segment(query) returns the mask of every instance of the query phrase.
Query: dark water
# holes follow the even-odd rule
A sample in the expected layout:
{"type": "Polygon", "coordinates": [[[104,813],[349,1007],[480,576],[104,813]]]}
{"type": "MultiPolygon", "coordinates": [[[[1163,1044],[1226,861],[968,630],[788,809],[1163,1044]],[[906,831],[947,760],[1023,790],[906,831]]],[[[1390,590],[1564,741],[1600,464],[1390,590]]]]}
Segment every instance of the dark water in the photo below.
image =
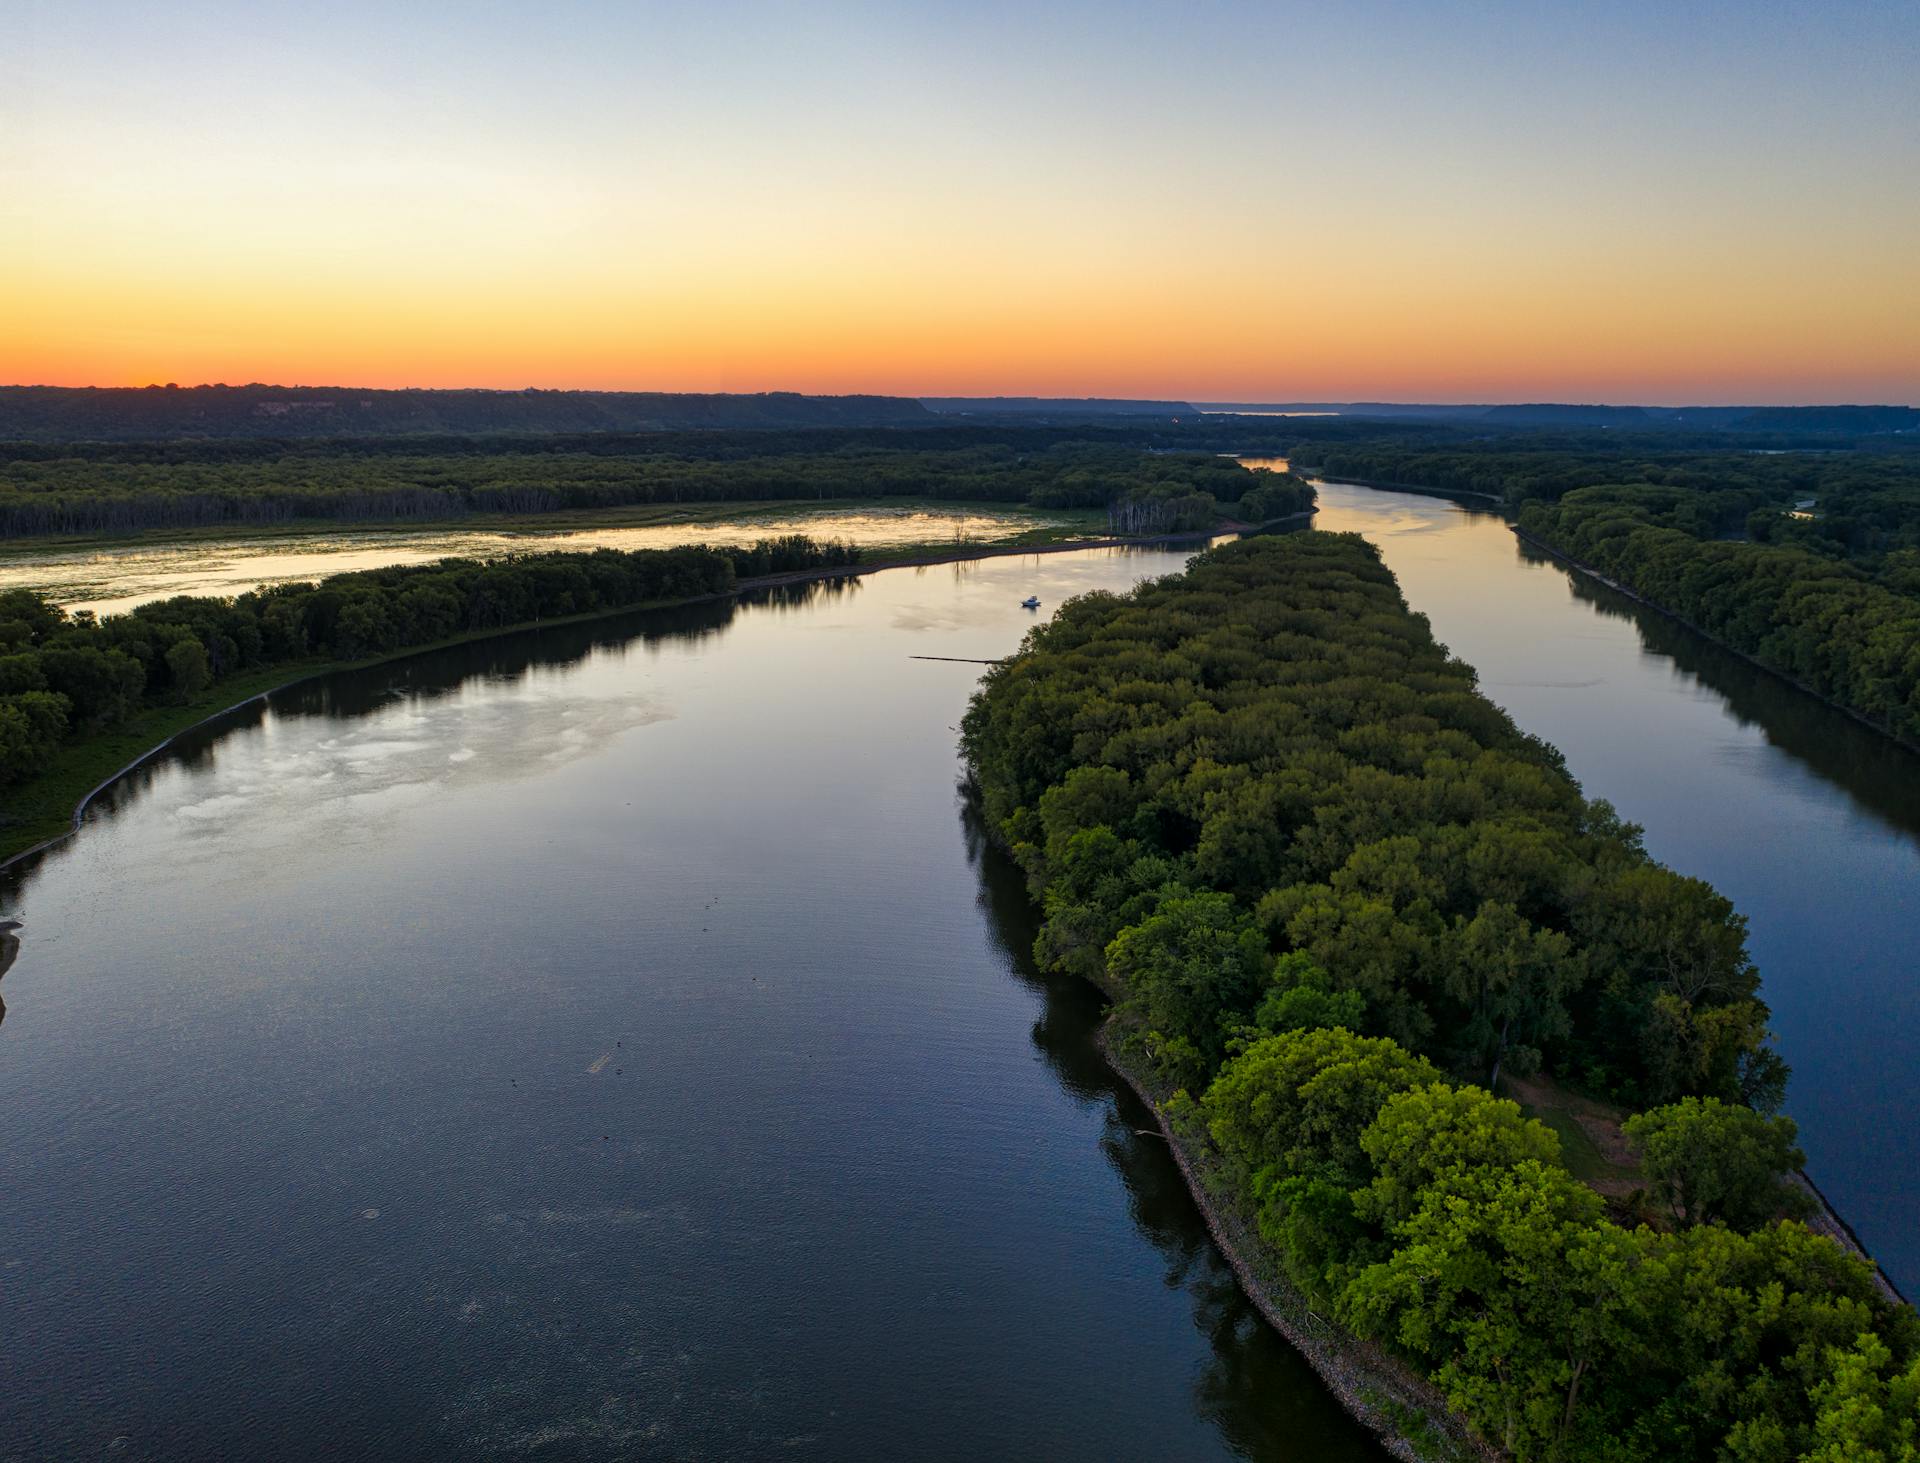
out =
{"type": "Polygon", "coordinates": [[[1786,1109],[1799,1123],[1810,1172],[1906,1295],[1920,1293],[1920,1050],[1920,757],[1656,614],[1520,545],[1500,517],[1420,496],[1325,484],[1315,527],[1362,531],[1379,542],[1411,605],[1429,615],[1436,635],[1480,672],[1482,689],[1527,728],[1560,747],[1590,796],[1604,797],[1647,830],[1647,847],[1670,866],[1714,883],[1745,914],[1783,1054],[1795,1069],[1786,1109]]]}
{"type": "Polygon", "coordinates": [[[83,833],[0,893],[0,910],[25,918],[0,1049],[0,1457],[182,1459],[252,1457],[1363,1459],[1371,1446],[1237,1294],[1148,1119],[1093,1051],[1093,992],[1034,975],[1019,883],[970,837],[955,790],[954,728],[979,667],[905,658],[1006,654],[1030,621],[1016,606],[1177,569],[1183,555],[1093,553],[882,574],[851,588],[516,636],[328,681],[202,737],[125,786],[83,833]]]}

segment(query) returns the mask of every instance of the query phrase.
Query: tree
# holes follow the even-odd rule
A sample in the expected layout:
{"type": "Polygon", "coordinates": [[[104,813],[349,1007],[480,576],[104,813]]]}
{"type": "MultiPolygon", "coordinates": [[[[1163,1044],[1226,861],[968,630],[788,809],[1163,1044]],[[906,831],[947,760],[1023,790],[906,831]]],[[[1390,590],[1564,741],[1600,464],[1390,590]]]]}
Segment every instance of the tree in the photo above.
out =
{"type": "MultiPolygon", "coordinates": [[[[40,592],[27,589],[13,589],[0,592],[0,624],[24,626],[25,634],[17,637],[20,643],[38,643],[52,635],[64,624],[66,617],[63,610],[40,592]]],[[[0,644],[16,637],[0,638],[0,644]]]]}
{"type": "Polygon", "coordinates": [[[1120,932],[1106,950],[1107,971],[1126,995],[1126,1003],[1149,1033],[1148,1040],[1170,1080],[1197,1084],[1220,1063],[1231,1026],[1243,1022],[1257,999],[1267,962],[1264,940],[1227,894],[1186,894],[1164,901],[1153,916],[1120,932]]]}
{"type": "Polygon", "coordinates": [[[1920,1357],[1901,1370],[1895,1367],[1892,1351],[1877,1335],[1867,1331],[1860,1335],[1851,1351],[1834,1351],[1832,1376],[1815,1388],[1812,1395],[1816,1410],[1814,1448],[1803,1455],[1804,1463],[1920,1463],[1920,1357]]]}
{"type": "Polygon", "coordinates": [[[177,698],[184,702],[192,700],[206,690],[212,679],[212,673],[205,647],[197,638],[187,637],[177,641],[166,650],[165,661],[177,698]]]}
{"type": "Polygon", "coordinates": [[[1361,1029],[1366,1013],[1366,1000],[1358,990],[1336,990],[1328,973],[1303,952],[1292,952],[1276,961],[1269,988],[1254,1013],[1253,1026],[1262,1033],[1273,1034],[1303,1029],[1342,1027],[1352,1030],[1361,1029]]]}
{"type": "Polygon", "coordinates": [[[1478,1431],[1518,1460],[1566,1457],[1570,1441],[1600,1431],[1581,1411],[1595,1412],[1589,1383],[1637,1344],[1632,1322],[1637,1255],[1627,1232],[1602,1221],[1600,1199],[1557,1166],[1526,1158],[1510,1168],[1471,1167],[1454,1182],[1425,1189],[1420,1208],[1398,1226],[1400,1245],[1388,1260],[1367,1268],[1347,1289],[1345,1313],[1363,1333],[1388,1337],[1434,1364],[1434,1380],[1478,1431]]]}
{"type": "Polygon", "coordinates": [[[1751,1229],[1804,1207],[1805,1199],[1782,1179],[1805,1163],[1805,1155],[1796,1145],[1797,1127],[1789,1117],[1764,1115],[1714,1098],[1686,1098],[1674,1104],[1635,1115],[1624,1124],[1624,1132],[1640,1154],[1644,1172],[1677,1220],[1686,1226],[1721,1221],[1737,1229],[1751,1229]]]}
{"type": "Polygon", "coordinates": [[[1533,1043],[1564,1035],[1569,1027],[1566,999],[1584,978],[1585,968],[1564,934],[1533,928],[1510,903],[1487,900],[1471,921],[1461,921],[1453,932],[1448,989],[1470,1012],[1462,1033],[1462,1046],[1488,1068],[1488,1088],[1497,1088],[1502,1065],[1511,1055],[1519,1057],[1523,1075],[1537,1068],[1540,1054],[1533,1043]]]}
{"type": "Polygon", "coordinates": [[[1202,1101],[1212,1135],[1225,1153],[1254,1173],[1268,1168],[1286,1174],[1318,1173],[1351,1188],[1369,1175],[1359,1139],[1391,1096],[1440,1079],[1437,1068],[1388,1039],[1361,1037],[1341,1028],[1298,1030],[1258,1040],[1226,1065],[1202,1101]]]}
{"type": "Polygon", "coordinates": [[[53,757],[67,729],[69,704],[64,696],[44,691],[28,691],[16,695],[0,696],[0,782],[18,782],[43,771],[53,757]]]}
{"type": "Polygon", "coordinates": [[[43,649],[39,656],[50,689],[68,698],[75,722],[105,724],[120,719],[137,701],[145,684],[145,673],[138,661],[118,650],[102,650],[83,645],[59,645],[43,649]]]}
{"type": "Polygon", "coordinates": [[[1561,1161],[1558,1136],[1536,1120],[1525,1117],[1518,1105],[1476,1088],[1432,1083],[1389,1097],[1359,1140],[1373,1167],[1373,1180],[1354,1196],[1358,1212],[1391,1234],[1416,1211],[1430,1188],[1457,1188],[1482,1171],[1513,1167],[1528,1160],[1552,1167],[1561,1161]]]}

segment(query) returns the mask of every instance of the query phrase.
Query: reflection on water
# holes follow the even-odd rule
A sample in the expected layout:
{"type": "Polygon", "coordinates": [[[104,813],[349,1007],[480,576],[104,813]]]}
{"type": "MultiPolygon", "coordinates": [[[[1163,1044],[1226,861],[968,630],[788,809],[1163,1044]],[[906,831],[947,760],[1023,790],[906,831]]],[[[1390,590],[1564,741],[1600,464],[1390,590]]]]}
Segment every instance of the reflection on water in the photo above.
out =
{"type": "MultiPolygon", "coordinates": [[[[15,931],[20,928],[19,922],[10,920],[0,920],[0,979],[3,979],[7,971],[17,958],[20,947],[20,941],[15,931]]],[[[6,1011],[4,1000],[0,998],[0,1023],[4,1023],[6,1011]]]]}
{"type": "Polygon", "coordinates": [[[480,641],[296,687],[196,735],[115,790],[81,834],[0,884],[0,907],[27,921],[0,1041],[0,1262],[0,1456],[923,1457],[1363,1459],[1371,1444],[1240,1300],[1145,1117],[1093,1050],[1096,993],[1034,974],[1017,878],[956,825],[954,728],[979,668],[909,655],[1005,656],[1035,620],[1018,602],[1120,587],[1179,567],[1184,554],[1153,550],[1035,556],[909,571],[480,641]]]}
{"type": "Polygon", "coordinates": [[[1034,1044],[1066,1091],[1105,1114],[1100,1148],[1124,1184],[1133,1221],[1161,1254],[1164,1285],[1187,1296],[1208,1353],[1194,1384],[1194,1407],[1213,1421],[1238,1457],[1266,1459],[1331,1459],[1379,1456],[1342,1413],[1329,1410],[1319,1382],[1302,1357],[1270,1328],[1247,1298],[1208,1234],[1179,1170],[1171,1160],[1152,1113],[1108,1065],[1093,1040],[1104,1015],[1104,999],[1084,980],[1039,971],[1031,954],[1038,926],[1021,871],[987,840],[972,806],[961,809],[968,850],[980,877],[979,904],[1010,968],[1043,1004],[1031,1030],[1034,1044]]]}
{"type": "Polygon", "coordinates": [[[690,517],[684,522],[626,527],[530,526],[510,529],[385,527],[193,540],[161,544],[142,542],[40,552],[26,546],[0,559],[0,591],[26,587],[43,591],[68,609],[118,614],[150,601],[178,595],[232,595],[265,585],[317,579],[334,574],[462,557],[485,558],[532,550],[657,549],[692,543],[737,545],[794,533],[845,540],[870,549],[935,542],[995,543],[1037,530],[1064,528],[1064,520],[1041,513],[960,505],[932,509],[878,505],[874,507],[745,511],[725,517],[690,517]]]}
{"type": "MultiPolygon", "coordinates": [[[[1671,660],[1676,670],[1705,684],[1720,695],[1739,722],[1817,773],[1820,779],[1846,792],[1856,813],[1920,839],[1920,761],[1913,752],[1850,717],[1839,715],[1815,697],[1794,691],[1773,674],[1585,575],[1568,575],[1571,593],[1600,613],[1631,622],[1646,649],[1671,660]]],[[[1519,542],[1521,558],[1559,571],[1561,567],[1550,555],[1519,542]]]]}

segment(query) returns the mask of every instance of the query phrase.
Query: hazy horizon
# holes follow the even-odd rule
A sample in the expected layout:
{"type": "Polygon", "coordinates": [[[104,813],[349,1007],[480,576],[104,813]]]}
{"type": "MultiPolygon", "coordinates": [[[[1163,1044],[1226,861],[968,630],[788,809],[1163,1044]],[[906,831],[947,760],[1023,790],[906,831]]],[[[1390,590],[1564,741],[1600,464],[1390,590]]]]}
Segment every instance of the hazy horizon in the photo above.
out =
{"type": "Polygon", "coordinates": [[[1920,400],[1869,400],[1857,398],[1759,400],[1726,396],[1702,399],[1610,400],[1551,397],[1539,394],[1473,399],[1359,397],[1341,398],[1276,395],[1215,398],[1172,389],[1124,396],[1088,391],[1043,392],[993,389],[967,392],[917,391],[877,391],[813,392],[785,386],[743,387],[720,391],[665,385],[575,387],[529,383],[485,385],[468,382],[383,384],[354,381],[254,381],[136,382],[0,381],[0,390],[61,390],[238,389],[482,392],[506,395],[577,392],[673,396],[754,396],[777,395],[832,396],[876,396],[907,400],[957,400],[1062,401],[1099,400],[1182,403],[1200,410],[1230,411],[1235,408],[1297,408],[1355,406],[1415,406],[1463,410],[1528,405],[1635,408],[1662,410],[1789,407],[1888,407],[1920,409],[1920,400]]]}

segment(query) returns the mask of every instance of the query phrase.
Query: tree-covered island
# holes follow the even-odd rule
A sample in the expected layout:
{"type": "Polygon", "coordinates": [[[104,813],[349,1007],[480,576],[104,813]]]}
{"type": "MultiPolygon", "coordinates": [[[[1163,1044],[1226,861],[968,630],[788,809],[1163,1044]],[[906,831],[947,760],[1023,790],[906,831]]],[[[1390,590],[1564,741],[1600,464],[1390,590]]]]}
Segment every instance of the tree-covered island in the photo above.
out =
{"type": "Polygon", "coordinates": [[[1021,864],[1044,914],[1036,956],[1111,991],[1115,1053],[1151,1093],[1221,1203],[1239,1211],[1306,1306],[1419,1370],[1490,1451],[1526,1460],[1721,1459],[1771,1463],[1911,1459],[1920,1420],[1920,1319],[1881,1289],[1871,1266],[1802,1224],[1793,1124],[1775,1115],[1786,1086],[1737,912],[1709,886],[1658,865],[1605,803],[1586,801],[1555,749],[1518,730],[1406,606],[1374,550],[1358,537],[1312,533],[1239,542],[1126,596],[1090,595],[1068,604],[986,679],[963,724],[963,747],[985,818],[1021,864]],[[1604,1195],[1574,1175],[1557,1134],[1499,1093],[1505,1077],[1543,1073],[1637,1111],[1623,1131],[1638,1158],[1640,1187],[1604,1195]]]}

